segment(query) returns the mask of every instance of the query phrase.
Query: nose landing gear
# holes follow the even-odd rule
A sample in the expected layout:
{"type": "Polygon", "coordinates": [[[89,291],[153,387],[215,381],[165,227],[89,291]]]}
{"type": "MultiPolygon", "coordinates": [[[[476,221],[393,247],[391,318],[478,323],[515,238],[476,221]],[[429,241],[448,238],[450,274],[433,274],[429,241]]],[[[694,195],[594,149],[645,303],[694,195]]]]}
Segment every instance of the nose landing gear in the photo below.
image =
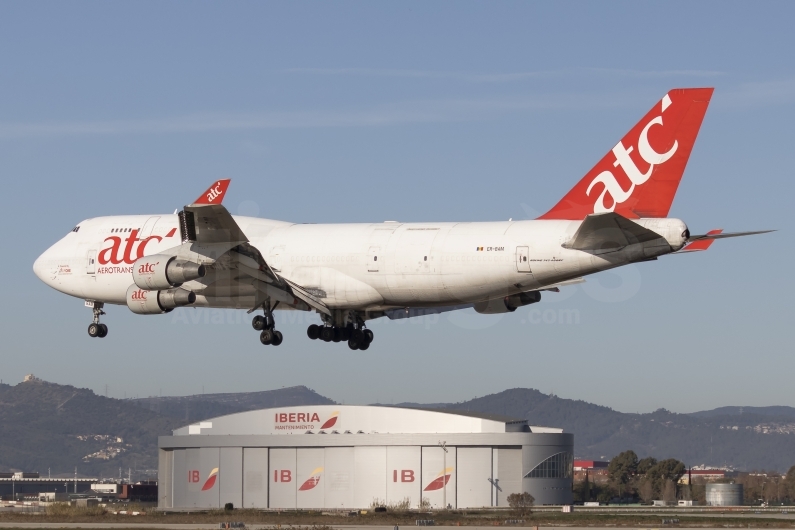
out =
{"type": "Polygon", "coordinates": [[[86,305],[92,308],[93,316],[93,322],[88,327],[88,335],[93,338],[95,337],[104,338],[108,332],[108,327],[104,324],[100,324],[100,316],[107,314],[101,309],[104,307],[104,303],[100,302],[93,302],[87,301],[86,305]]]}

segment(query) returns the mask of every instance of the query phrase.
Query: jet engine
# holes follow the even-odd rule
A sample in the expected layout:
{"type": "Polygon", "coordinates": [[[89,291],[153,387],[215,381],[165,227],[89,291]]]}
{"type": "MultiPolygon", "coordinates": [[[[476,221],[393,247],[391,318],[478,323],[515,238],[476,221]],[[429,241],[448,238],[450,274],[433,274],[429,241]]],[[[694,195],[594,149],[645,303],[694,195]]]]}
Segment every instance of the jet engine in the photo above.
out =
{"type": "Polygon", "coordinates": [[[492,299],[482,302],[478,302],[474,304],[474,308],[478,313],[485,314],[494,314],[512,312],[519,307],[539,302],[541,298],[541,293],[537,291],[528,291],[500,298],[492,299]]]}
{"type": "Polygon", "coordinates": [[[180,288],[158,291],[141,289],[136,285],[131,285],[128,289],[126,295],[126,301],[129,309],[136,314],[160,314],[169,312],[175,308],[193,304],[196,300],[196,296],[193,292],[180,288]]]}
{"type": "Polygon", "coordinates": [[[160,290],[178,287],[183,283],[205,277],[206,271],[205,266],[187,260],[179,259],[173,256],[161,255],[157,254],[140,258],[133,265],[133,278],[135,285],[144,290],[160,290]]]}

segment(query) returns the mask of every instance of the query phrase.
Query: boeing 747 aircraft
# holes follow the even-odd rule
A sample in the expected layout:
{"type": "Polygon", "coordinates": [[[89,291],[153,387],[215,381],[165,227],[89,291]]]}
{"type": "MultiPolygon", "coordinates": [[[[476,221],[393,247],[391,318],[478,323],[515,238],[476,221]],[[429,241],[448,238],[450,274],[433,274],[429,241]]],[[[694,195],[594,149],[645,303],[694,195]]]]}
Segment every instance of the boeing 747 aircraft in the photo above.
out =
{"type": "Polygon", "coordinates": [[[717,239],[764,232],[723,233],[720,229],[693,236],[683,220],[667,217],[714,89],[710,88],[672,89],[550,210],[535,220],[483,222],[435,223],[303,224],[230,215],[222,203],[231,180],[219,180],[177,214],[100,217],[84,220],[40,256],[33,265],[34,273],[51,288],[83,300],[94,313],[87,333],[92,337],[106,337],[109,328],[99,321],[107,304],[125,306],[140,315],[164,314],[178,307],[236,308],[256,313],[251,323],[263,344],[279,346],[283,340],[282,332],[275,330],[274,310],[316,311],[320,322],[309,326],[307,336],[329,342],[346,341],[351,349],[367,350],[375,337],[365,324],[371,319],[387,317],[392,319],[469,308],[483,314],[512,312],[523,306],[539,302],[542,292],[580,281],[590,274],[671,254],[705,250],[717,239]]]}

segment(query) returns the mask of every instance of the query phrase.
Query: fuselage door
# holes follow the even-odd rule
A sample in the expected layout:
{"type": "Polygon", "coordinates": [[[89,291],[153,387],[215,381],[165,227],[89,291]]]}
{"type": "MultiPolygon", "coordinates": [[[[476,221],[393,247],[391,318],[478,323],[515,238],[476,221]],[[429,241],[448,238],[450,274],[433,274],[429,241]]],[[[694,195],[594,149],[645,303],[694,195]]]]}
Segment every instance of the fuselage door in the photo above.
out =
{"type": "Polygon", "coordinates": [[[96,258],[97,250],[88,250],[87,255],[86,270],[87,274],[94,275],[96,271],[96,258]]]}
{"type": "Polygon", "coordinates": [[[281,272],[282,268],[282,255],[284,252],[284,245],[279,245],[281,246],[274,247],[270,250],[270,254],[268,260],[268,265],[276,272],[281,272]]]}
{"type": "Polygon", "coordinates": [[[525,246],[517,246],[516,249],[516,266],[518,272],[532,273],[530,266],[529,259],[529,247],[525,246]]]}
{"type": "Polygon", "coordinates": [[[368,259],[368,263],[367,268],[368,272],[379,272],[379,262],[378,262],[380,251],[380,247],[376,246],[372,246],[369,248],[368,259]]]}
{"type": "Polygon", "coordinates": [[[154,217],[149,217],[141,229],[138,236],[141,240],[145,239],[151,235],[155,225],[161,217],[158,216],[152,216],[154,217]]]}

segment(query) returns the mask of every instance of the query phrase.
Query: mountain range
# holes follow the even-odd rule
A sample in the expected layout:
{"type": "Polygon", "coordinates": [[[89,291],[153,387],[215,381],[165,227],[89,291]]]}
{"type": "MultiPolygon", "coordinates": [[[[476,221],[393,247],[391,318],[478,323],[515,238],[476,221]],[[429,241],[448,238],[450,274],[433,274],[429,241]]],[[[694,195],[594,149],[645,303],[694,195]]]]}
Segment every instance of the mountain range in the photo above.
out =
{"type": "MultiPolygon", "coordinates": [[[[156,397],[123,400],[98,396],[93,391],[31,379],[16,385],[0,384],[0,471],[13,470],[73,474],[75,466],[82,476],[114,477],[132,468],[135,479],[155,475],[157,466],[157,437],[185,424],[235,412],[281,406],[335,404],[333,400],[302,386],[255,392],[156,397]]],[[[632,449],[641,457],[676,458],[690,465],[724,466],[737,469],[784,471],[795,464],[795,408],[785,406],[763,407],[727,407],[687,414],[673,413],[663,409],[648,414],[629,414],[579,400],[571,400],[525,388],[514,388],[461,403],[403,403],[396,406],[489,413],[525,419],[532,425],[560,427],[575,434],[575,457],[590,459],[608,459],[626,449],[632,449]]]]}

